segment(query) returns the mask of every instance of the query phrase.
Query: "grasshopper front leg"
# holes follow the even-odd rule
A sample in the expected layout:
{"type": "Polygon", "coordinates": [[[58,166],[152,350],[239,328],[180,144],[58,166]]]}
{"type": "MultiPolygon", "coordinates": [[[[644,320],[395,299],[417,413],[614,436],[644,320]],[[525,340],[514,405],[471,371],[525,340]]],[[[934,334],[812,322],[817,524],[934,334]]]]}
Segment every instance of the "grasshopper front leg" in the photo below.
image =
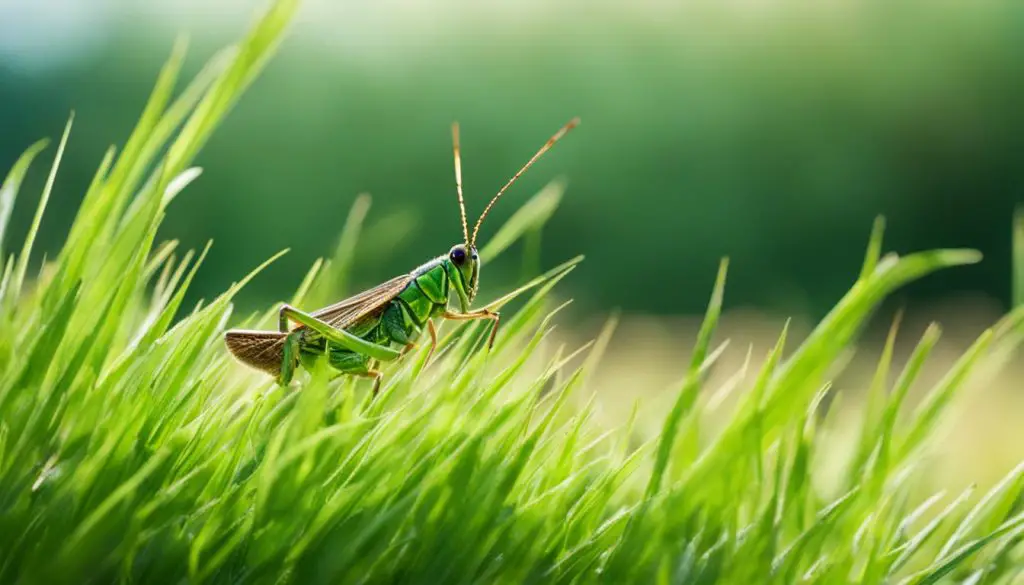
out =
{"type": "Polygon", "coordinates": [[[428,319],[428,328],[429,334],[431,338],[431,345],[425,363],[429,363],[437,347],[437,333],[433,321],[428,319]]]}
{"type": "Polygon", "coordinates": [[[463,313],[452,312],[446,310],[441,317],[451,320],[467,320],[488,319],[494,321],[489,338],[488,345],[488,349],[492,349],[500,321],[500,314],[496,311],[491,311],[487,309],[480,309],[480,310],[463,313]]]}
{"type": "Polygon", "coordinates": [[[297,331],[286,335],[282,355],[282,363],[277,382],[280,386],[285,387],[289,385],[292,379],[299,360],[298,360],[300,349],[300,338],[301,332],[297,331]]]}

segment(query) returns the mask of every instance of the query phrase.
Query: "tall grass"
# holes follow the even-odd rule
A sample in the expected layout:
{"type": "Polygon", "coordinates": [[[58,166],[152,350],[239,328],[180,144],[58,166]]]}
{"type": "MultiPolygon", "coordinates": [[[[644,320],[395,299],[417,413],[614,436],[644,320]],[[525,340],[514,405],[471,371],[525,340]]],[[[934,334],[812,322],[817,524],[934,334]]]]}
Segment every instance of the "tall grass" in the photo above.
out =
{"type": "MultiPolygon", "coordinates": [[[[759,371],[738,371],[728,386],[742,397],[729,423],[708,441],[701,427],[710,407],[703,379],[722,351],[714,332],[724,299],[726,264],[719,271],[695,350],[660,434],[639,444],[631,428],[603,429],[593,423],[587,381],[598,372],[615,321],[583,348],[550,347],[547,337],[559,308],[552,290],[579,260],[558,265],[493,306],[518,298],[518,309],[507,313],[494,352],[480,351],[483,326],[473,323],[444,332],[439,359],[426,365],[424,347],[388,370],[381,398],[370,400],[367,383],[317,369],[286,390],[230,360],[221,340],[227,322],[271,328],[275,311],[233,319],[232,298],[261,266],[215,299],[186,310],[182,297],[205,255],[153,240],[167,204],[200,175],[191,165],[198,151],[273,51],[296,7],[288,0],[276,3],[239,44],[219,55],[174,98],[184,47],[177,45],[125,147],[105,153],[60,254],[32,268],[32,246],[72,126],[70,121],[59,143],[30,233],[19,251],[0,256],[0,581],[26,583],[86,582],[639,583],[785,582],[1007,582],[1020,572],[1014,550],[1024,532],[1024,464],[980,498],[935,496],[920,503],[912,496],[930,439],[967,379],[1009,360],[1024,337],[1024,305],[1018,307],[977,340],[911,414],[902,405],[939,336],[939,327],[928,328],[903,371],[890,372],[896,324],[878,365],[856,452],[846,463],[837,496],[825,494],[813,482],[816,463],[833,456],[818,439],[831,420],[821,407],[830,394],[829,381],[854,346],[859,331],[888,293],[931,272],[979,260],[976,253],[960,249],[883,256],[881,222],[875,227],[860,276],[831,312],[798,347],[787,347],[785,329],[759,371]]],[[[341,293],[368,202],[359,199],[333,258],[315,265],[289,302],[299,304],[341,293]]],[[[487,250],[492,256],[548,218],[561,192],[553,186],[513,217],[487,250]]],[[[47,144],[39,142],[18,159],[0,190],[0,239],[24,176],[47,144]]],[[[1017,283],[1024,272],[1024,255],[1017,255],[1017,283]]]]}

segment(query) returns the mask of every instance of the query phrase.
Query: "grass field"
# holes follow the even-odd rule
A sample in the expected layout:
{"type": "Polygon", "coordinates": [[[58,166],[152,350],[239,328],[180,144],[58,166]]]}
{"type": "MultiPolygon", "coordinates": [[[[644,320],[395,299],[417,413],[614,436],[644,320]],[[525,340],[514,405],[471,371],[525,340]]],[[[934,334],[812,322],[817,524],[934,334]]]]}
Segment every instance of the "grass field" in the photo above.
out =
{"type": "MultiPolygon", "coordinates": [[[[265,583],[565,583],[1020,582],[1024,465],[1010,466],[980,492],[938,493],[929,472],[939,429],[965,387],[1003,376],[1024,337],[1024,286],[1018,289],[1015,307],[953,359],[939,359],[940,376],[928,380],[941,330],[928,326],[900,368],[894,358],[898,325],[871,366],[865,397],[856,409],[837,409],[832,381],[850,359],[859,334],[887,295],[910,281],[981,258],[970,250],[936,250],[901,256],[883,254],[882,223],[876,224],[858,280],[827,317],[792,343],[784,326],[773,347],[738,363],[726,361],[719,324],[728,264],[708,284],[711,299],[688,358],[651,433],[635,408],[613,424],[600,415],[596,389],[610,384],[615,318],[590,342],[566,344],[552,329],[558,321],[558,283],[580,260],[571,258],[497,304],[507,307],[495,351],[481,351],[482,325],[443,329],[440,359],[427,365],[424,347],[389,369],[381,397],[371,401],[367,383],[313,370],[287,390],[231,361],[221,339],[227,324],[273,328],[276,306],[251,316],[232,315],[232,296],[261,270],[257,268],[220,296],[190,308],[180,305],[206,251],[182,251],[154,239],[166,206],[201,174],[191,166],[196,154],[273,52],[296,6],[278,2],[238,45],[219,55],[179,93],[175,89],[185,46],[176,47],[128,141],[105,154],[59,254],[35,268],[30,262],[32,247],[72,124],[61,138],[33,226],[19,250],[0,250],[0,582],[265,583]]],[[[366,210],[358,203],[332,257],[312,268],[289,302],[308,307],[342,293],[366,210]]],[[[557,199],[542,193],[490,242],[490,257],[548,215],[557,199]]],[[[0,241],[23,178],[47,143],[28,148],[0,188],[0,241]]],[[[1024,251],[1017,250],[1016,282],[1024,278],[1024,251]]],[[[1024,217],[1017,222],[1018,246],[1024,246],[1024,217]]]]}

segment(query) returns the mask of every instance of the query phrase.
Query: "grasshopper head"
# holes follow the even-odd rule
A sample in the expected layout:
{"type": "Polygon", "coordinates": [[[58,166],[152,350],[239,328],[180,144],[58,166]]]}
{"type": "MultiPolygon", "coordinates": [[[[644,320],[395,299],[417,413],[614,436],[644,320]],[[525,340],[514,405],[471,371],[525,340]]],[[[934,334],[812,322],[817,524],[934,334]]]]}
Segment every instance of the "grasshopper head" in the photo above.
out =
{"type": "Polygon", "coordinates": [[[459,298],[460,305],[463,312],[469,311],[470,305],[476,294],[478,283],[480,262],[477,250],[474,246],[468,246],[464,244],[458,244],[452,247],[448,255],[448,260],[455,269],[452,280],[452,284],[459,298]]]}
{"type": "Polygon", "coordinates": [[[480,261],[475,243],[481,225],[493,206],[510,186],[545,152],[549,149],[567,132],[578,124],[578,118],[574,118],[554,134],[512,178],[507,182],[489,202],[478,219],[471,233],[468,226],[462,188],[462,180],[459,138],[459,128],[457,123],[452,125],[453,152],[457,194],[464,239],[464,243],[452,247],[446,260],[456,269],[452,279],[463,312],[469,312],[469,306],[477,291],[480,261]]]}

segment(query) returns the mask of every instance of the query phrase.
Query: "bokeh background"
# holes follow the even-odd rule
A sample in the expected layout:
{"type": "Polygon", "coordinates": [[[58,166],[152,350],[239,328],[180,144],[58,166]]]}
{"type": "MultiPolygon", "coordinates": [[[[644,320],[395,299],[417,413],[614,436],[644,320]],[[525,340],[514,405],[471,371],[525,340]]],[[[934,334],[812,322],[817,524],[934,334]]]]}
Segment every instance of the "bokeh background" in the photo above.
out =
{"type": "MultiPolygon", "coordinates": [[[[565,286],[586,307],[672,315],[701,310],[719,257],[732,257],[731,303],[820,316],[852,282],[875,214],[887,216],[889,246],[900,251],[939,246],[975,246],[987,255],[983,264],[933,277],[907,292],[911,299],[934,299],[969,293],[1008,303],[1010,211],[1024,196],[1024,5],[1011,1],[954,2],[838,0],[819,2],[787,0],[599,2],[522,0],[487,3],[399,0],[357,3],[309,0],[286,45],[199,159],[206,173],[171,209],[164,232],[193,247],[214,238],[214,249],[195,286],[207,298],[271,253],[288,246],[294,252],[242,298],[263,303],[287,293],[316,256],[329,253],[349,206],[359,191],[375,196],[371,220],[401,210],[411,223],[386,258],[358,270],[367,283],[405,270],[457,240],[448,126],[455,119],[463,126],[465,181],[471,216],[550,133],[575,114],[584,124],[531,171],[496,211],[490,232],[531,193],[556,176],[568,180],[566,196],[543,239],[551,264],[582,251],[590,260],[565,286]]],[[[253,0],[45,0],[0,2],[0,159],[6,164],[39,135],[57,135],[69,110],[77,111],[76,126],[44,232],[44,246],[54,250],[106,145],[124,141],[177,34],[189,33],[192,70],[241,33],[261,3],[253,0]]],[[[33,207],[22,204],[15,225],[25,227],[33,207]]],[[[517,265],[487,267],[491,277],[517,265]]]]}
{"type": "MultiPolygon", "coordinates": [[[[278,249],[293,251],[253,282],[239,300],[252,309],[286,298],[316,257],[330,254],[349,208],[359,192],[372,193],[371,239],[354,271],[359,284],[377,283],[447,249],[459,237],[448,124],[461,121],[465,185],[471,216],[556,128],[577,114],[584,122],[527,174],[496,209],[483,238],[548,181],[561,177],[569,184],[562,203],[543,233],[544,267],[583,252],[588,259],[564,284],[582,337],[614,309],[622,309],[625,323],[604,378],[610,387],[628,387],[639,371],[668,388],[680,371],[696,314],[703,310],[720,256],[731,257],[725,331],[739,341],[733,363],[742,360],[747,342],[766,352],[785,315],[796,318],[795,331],[821,317],[853,282],[876,214],[888,218],[887,247],[902,252],[934,247],[974,247],[986,254],[983,263],[929,277],[892,301],[909,309],[902,357],[930,318],[950,323],[942,365],[1009,306],[1010,220],[1014,206],[1024,200],[1024,6],[1019,1],[717,0],[615,2],[526,0],[475,3],[458,0],[346,2],[307,0],[288,40],[199,158],[206,172],[171,207],[161,235],[195,249],[212,238],[215,244],[193,287],[193,299],[213,296],[278,249]]],[[[41,250],[56,250],[105,147],[125,139],[176,36],[190,35],[189,71],[194,73],[214,50],[242,33],[261,3],[248,0],[0,0],[0,161],[5,166],[40,135],[58,136],[69,110],[76,110],[75,127],[41,235],[41,250]]],[[[990,455],[1013,461],[1018,404],[985,400],[972,431],[990,455]]],[[[521,278],[522,261],[510,252],[484,270],[486,287],[495,292],[521,278]]],[[[25,232],[35,203],[23,199],[14,212],[14,240],[25,232]]],[[[42,184],[43,172],[35,172],[26,192],[42,184]]]]}

